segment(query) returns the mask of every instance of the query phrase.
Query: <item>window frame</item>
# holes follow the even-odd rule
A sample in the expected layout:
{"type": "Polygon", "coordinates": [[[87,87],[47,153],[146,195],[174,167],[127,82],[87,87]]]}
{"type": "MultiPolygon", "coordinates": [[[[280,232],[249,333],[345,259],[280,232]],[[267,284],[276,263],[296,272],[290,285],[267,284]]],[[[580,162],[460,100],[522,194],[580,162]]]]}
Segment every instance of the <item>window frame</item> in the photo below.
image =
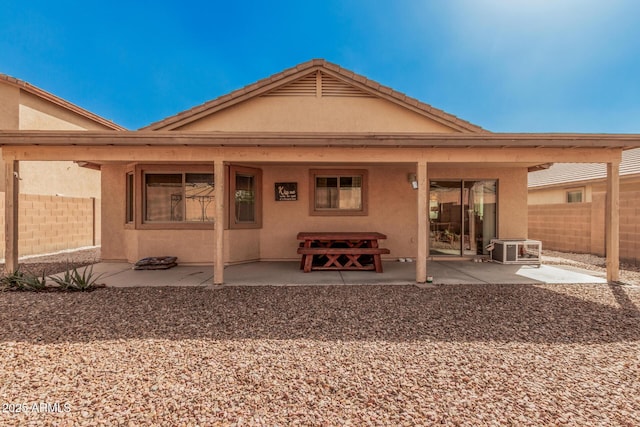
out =
{"type": "Polygon", "coordinates": [[[575,188],[567,189],[565,193],[565,202],[568,204],[580,203],[584,203],[585,201],[585,189],[581,187],[582,188],[575,188]],[[580,194],[580,201],[570,201],[570,195],[573,194],[580,194]]]}
{"type": "Polygon", "coordinates": [[[160,229],[175,230],[185,229],[194,230],[210,230],[215,228],[215,224],[217,220],[203,222],[189,221],[157,221],[149,222],[145,221],[146,203],[145,174],[182,174],[184,184],[185,175],[191,173],[204,173],[211,174],[215,177],[213,164],[180,164],[176,165],[156,164],[138,164],[135,166],[134,187],[134,197],[135,205],[134,209],[135,223],[135,228],[143,230],[162,230],[160,229]]]}
{"type": "Polygon", "coordinates": [[[229,165],[228,186],[228,216],[227,220],[229,229],[257,229],[262,228],[262,195],[263,191],[262,184],[262,169],[236,165],[229,165]],[[248,175],[254,177],[254,182],[255,202],[254,200],[255,212],[254,221],[244,221],[240,222],[236,221],[236,205],[235,197],[237,184],[236,179],[237,175],[248,175]]]}
{"type": "Polygon", "coordinates": [[[135,224],[136,214],[136,199],[135,199],[137,192],[135,188],[135,170],[127,170],[125,178],[125,224],[130,226],[135,224]]]}
{"type": "Polygon", "coordinates": [[[312,216],[368,216],[368,170],[364,169],[309,169],[309,214],[312,216]],[[347,177],[360,176],[362,184],[361,189],[361,199],[362,205],[360,209],[321,208],[319,210],[316,206],[316,178],[325,176],[338,178],[338,187],[340,177],[347,177]]]}

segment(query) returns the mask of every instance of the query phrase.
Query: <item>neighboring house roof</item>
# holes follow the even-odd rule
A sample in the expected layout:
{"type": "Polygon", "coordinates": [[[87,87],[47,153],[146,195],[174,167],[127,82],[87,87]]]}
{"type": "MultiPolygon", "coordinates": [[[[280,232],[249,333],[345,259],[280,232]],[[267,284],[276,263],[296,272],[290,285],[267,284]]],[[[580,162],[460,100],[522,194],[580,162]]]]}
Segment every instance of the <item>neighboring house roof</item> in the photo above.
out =
{"type": "Polygon", "coordinates": [[[112,130],[126,130],[125,128],[78,106],[72,103],[52,94],[29,83],[13,77],[0,73],[0,82],[4,82],[30,93],[42,99],[52,103],[102,125],[112,130]]]}
{"type": "MultiPolygon", "coordinates": [[[[566,184],[587,181],[601,180],[606,178],[606,164],[602,163],[556,163],[547,169],[529,173],[528,178],[528,188],[532,188],[552,186],[560,186],[566,184]]],[[[620,176],[640,174],[640,148],[622,151],[622,160],[620,166],[620,176]]]]}
{"type": "Polygon", "coordinates": [[[270,93],[276,90],[288,90],[284,87],[295,81],[304,82],[303,78],[319,70],[350,86],[353,94],[361,93],[382,98],[413,110],[431,119],[446,125],[462,133],[488,133],[485,129],[422,102],[339,66],[322,59],[314,59],[278,73],[225,95],[175,115],[142,128],[141,130],[173,130],[206,116],[252,98],[270,93]]]}

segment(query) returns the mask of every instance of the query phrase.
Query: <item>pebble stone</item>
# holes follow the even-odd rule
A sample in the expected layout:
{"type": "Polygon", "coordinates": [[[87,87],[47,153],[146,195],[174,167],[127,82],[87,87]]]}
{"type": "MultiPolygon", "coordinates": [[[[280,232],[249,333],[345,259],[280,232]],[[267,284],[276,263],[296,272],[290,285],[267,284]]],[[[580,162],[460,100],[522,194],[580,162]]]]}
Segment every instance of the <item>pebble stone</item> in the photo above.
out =
{"type": "Polygon", "coordinates": [[[479,426],[601,425],[612,426],[640,426],[640,287],[631,284],[593,285],[486,285],[438,285],[428,289],[406,286],[284,287],[229,287],[213,292],[200,288],[105,288],[87,293],[0,292],[0,405],[0,426],[112,426],[219,426],[335,426],[424,425],[479,426]],[[30,408],[43,404],[60,411],[11,412],[18,404],[30,408]]]}

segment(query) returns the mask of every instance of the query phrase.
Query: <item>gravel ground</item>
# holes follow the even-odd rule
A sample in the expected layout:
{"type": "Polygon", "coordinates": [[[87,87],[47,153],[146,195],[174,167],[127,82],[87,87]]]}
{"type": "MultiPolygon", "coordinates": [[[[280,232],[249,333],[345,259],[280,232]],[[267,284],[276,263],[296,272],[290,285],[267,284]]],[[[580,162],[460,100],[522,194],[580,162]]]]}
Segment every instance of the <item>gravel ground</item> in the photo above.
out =
{"type": "MultiPolygon", "coordinates": [[[[64,271],[69,267],[80,267],[90,265],[100,261],[100,247],[65,252],[51,255],[39,256],[33,256],[19,260],[20,269],[26,271],[39,275],[45,274],[47,275],[59,273],[64,271]]],[[[0,271],[4,271],[4,264],[0,262],[0,271]]]]}
{"type": "Polygon", "coordinates": [[[215,290],[199,288],[107,288],[88,293],[0,293],[0,358],[5,366],[0,372],[0,425],[193,425],[488,425],[640,425],[640,288],[630,286],[584,285],[445,285],[427,289],[405,286],[301,287],[232,287],[215,290]],[[60,412],[12,413],[21,403],[30,410],[43,403],[60,412]]]}

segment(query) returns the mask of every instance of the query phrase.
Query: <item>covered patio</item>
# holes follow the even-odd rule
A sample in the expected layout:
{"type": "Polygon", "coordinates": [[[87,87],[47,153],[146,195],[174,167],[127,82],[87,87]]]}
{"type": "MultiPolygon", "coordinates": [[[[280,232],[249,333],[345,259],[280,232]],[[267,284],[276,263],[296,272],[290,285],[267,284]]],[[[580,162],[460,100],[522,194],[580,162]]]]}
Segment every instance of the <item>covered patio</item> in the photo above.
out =
{"type": "MultiPolygon", "coordinates": [[[[622,149],[638,144],[638,138],[622,135],[532,135],[528,134],[420,135],[290,135],[283,142],[283,136],[258,136],[163,132],[52,132],[0,131],[0,143],[6,164],[5,223],[6,270],[17,269],[19,229],[18,216],[19,162],[35,160],[72,160],[101,166],[133,161],[162,163],[172,159],[172,163],[199,160],[198,164],[209,164],[215,178],[215,219],[224,219],[228,213],[225,169],[227,165],[242,162],[263,165],[288,163],[306,165],[336,165],[350,158],[376,165],[412,165],[416,173],[417,186],[415,219],[417,251],[412,255],[416,262],[403,268],[413,269],[413,282],[426,283],[428,276],[437,276],[427,269],[436,267],[437,263],[427,263],[429,256],[429,177],[451,168],[493,167],[493,169],[523,167],[555,161],[574,162],[606,162],[608,190],[606,209],[607,281],[617,281],[619,274],[618,248],[619,244],[619,166],[622,149]]],[[[215,226],[209,244],[213,262],[213,281],[217,284],[228,283],[230,278],[225,268],[227,254],[235,248],[224,227],[215,226]]],[[[103,221],[103,236],[109,236],[114,230],[108,228],[111,222],[103,221]]],[[[371,281],[384,281],[384,276],[364,272],[371,281]]],[[[502,215],[508,218],[509,200],[503,200],[502,215]]],[[[308,280],[315,281],[315,271],[308,280]]],[[[526,227],[526,218],[521,221],[526,227]]]]}

